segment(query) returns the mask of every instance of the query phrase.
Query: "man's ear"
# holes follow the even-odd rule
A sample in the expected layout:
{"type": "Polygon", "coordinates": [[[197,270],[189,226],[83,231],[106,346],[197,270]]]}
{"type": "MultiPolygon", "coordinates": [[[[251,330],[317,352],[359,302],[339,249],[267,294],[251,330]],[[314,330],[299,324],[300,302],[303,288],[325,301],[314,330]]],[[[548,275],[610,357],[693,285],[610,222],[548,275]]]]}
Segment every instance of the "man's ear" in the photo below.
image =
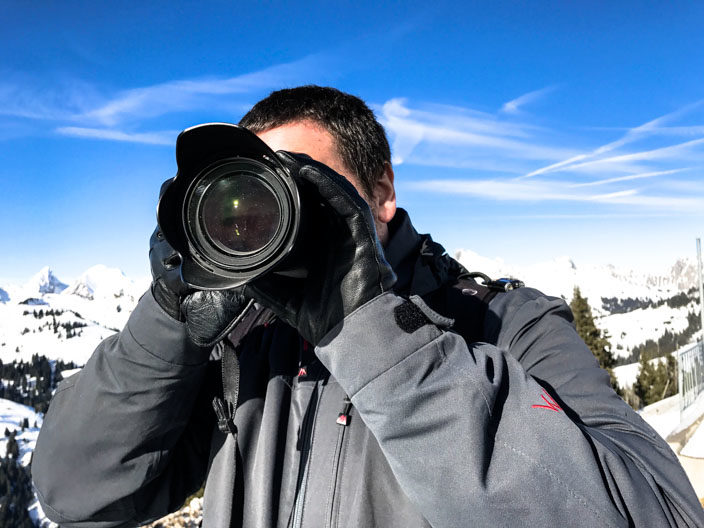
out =
{"type": "Polygon", "coordinates": [[[390,162],[385,162],[384,167],[384,171],[382,175],[375,184],[374,191],[374,202],[376,209],[377,222],[385,224],[392,220],[396,211],[396,198],[394,184],[394,172],[390,162]]]}

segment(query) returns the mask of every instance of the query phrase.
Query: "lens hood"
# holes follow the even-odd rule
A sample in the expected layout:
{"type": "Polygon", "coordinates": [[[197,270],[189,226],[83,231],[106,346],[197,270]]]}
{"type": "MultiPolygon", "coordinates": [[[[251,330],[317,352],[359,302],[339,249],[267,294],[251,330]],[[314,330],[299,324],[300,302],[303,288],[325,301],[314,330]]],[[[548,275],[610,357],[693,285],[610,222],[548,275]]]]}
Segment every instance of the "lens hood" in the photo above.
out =
{"type": "Polygon", "coordinates": [[[224,123],[208,123],[185,129],[176,140],[177,174],[160,197],[157,209],[157,219],[167,241],[181,255],[181,275],[184,282],[193,288],[205,290],[234,288],[275,268],[280,268],[294,247],[301,223],[301,199],[296,183],[288,170],[269,147],[253,133],[236,125],[224,123]]]}

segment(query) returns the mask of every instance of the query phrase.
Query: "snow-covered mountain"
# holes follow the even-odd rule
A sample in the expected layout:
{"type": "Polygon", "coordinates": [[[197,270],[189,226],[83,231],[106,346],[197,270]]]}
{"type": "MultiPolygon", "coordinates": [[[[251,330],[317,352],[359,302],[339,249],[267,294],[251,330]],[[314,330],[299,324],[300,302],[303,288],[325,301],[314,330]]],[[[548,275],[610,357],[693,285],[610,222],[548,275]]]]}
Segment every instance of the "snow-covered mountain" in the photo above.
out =
{"type": "Polygon", "coordinates": [[[29,360],[34,353],[83,365],[100,341],[122,328],[140,296],[146,288],[146,283],[138,284],[128,278],[118,269],[99,265],[90,268],[68,286],[56,277],[48,266],[22,285],[1,285],[7,296],[6,301],[0,304],[0,361],[29,360]]]}
{"type": "Polygon", "coordinates": [[[112,268],[102,265],[96,265],[87,270],[63,291],[63,295],[76,295],[90,300],[99,299],[115,299],[133,297],[137,294],[134,283],[125,276],[123,272],[116,268],[112,268]]]}
{"type": "Polygon", "coordinates": [[[0,289],[0,302],[5,303],[12,301],[19,302],[27,301],[32,302],[31,299],[37,299],[38,303],[42,296],[46,294],[56,294],[60,293],[66,289],[67,285],[56,277],[50,267],[46,266],[24,283],[20,285],[3,285],[5,289],[0,289]]]}
{"type": "Polygon", "coordinates": [[[59,280],[53,273],[48,266],[43,268],[29,280],[25,287],[26,290],[37,292],[41,294],[59,293],[65,289],[66,289],[67,285],[59,280]]]}
{"type": "Polygon", "coordinates": [[[519,278],[528,286],[538,289],[549,295],[562,297],[570,302],[575,287],[579,287],[583,296],[587,298],[597,321],[597,325],[609,333],[613,351],[616,356],[628,356],[630,350],[650,339],[656,341],[667,331],[674,334],[683,332],[688,326],[687,313],[699,311],[698,295],[691,291],[698,284],[696,280],[697,267],[693,259],[680,259],[659,274],[645,273],[634,270],[624,270],[611,265],[595,266],[581,266],[568,257],[562,257],[528,266],[518,266],[512,265],[499,258],[486,258],[470,250],[460,250],[454,255],[469,271],[480,271],[494,278],[504,277],[519,278]]]}
{"type": "MultiPolygon", "coordinates": [[[[100,341],[122,328],[140,296],[147,289],[148,281],[134,282],[117,269],[99,265],[90,268],[67,286],[47,266],[21,286],[0,283],[0,360],[7,363],[17,360],[29,360],[33,354],[84,365],[100,341]]],[[[597,317],[597,324],[609,332],[615,354],[625,356],[633,347],[651,339],[656,339],[666,331],[681,332],[688,325],[687,313],[699,310],[696,296],[689,291],[695,284],[696,268],[691,260],[678,260],[671,268],[658,275],[618,269],[613,266],[584,267],[566,257],[525,267],[512,266],[500,259],[490,259],[463,249],[455,255],[470,271],[480,271],[494,278],[516,277],[550,295],[561,296],[569,301],[576,285],[588,299],[597,317]],[[684,293],[684,300],[674,303],[669,301],[684,293]]],[[[43,416],[32,409],[6,400],[0,400],[0,428],[17,429],[22,464],[26,464],[34,447],[43,416]],[[25,417],[31,426],[20,432],[25,417]]],[[[172,519],[174,526],[196,526],[200,513],[199,503],[192,503],[187,510],[172,519]]],[[[37,524],[45,528],[56,528],[44,515],[35,500],[30,507],[30,514],[37,524]]],[[[620,383],[630,384],[637,373],[638,364],[618,367],[620,383]]],[[[0,436],[0,453],[6,449],[0,436]]],[[[64,378],[74,372],[65,371],[64,378]]]]}
{"type": "Polygon", "coordinates": [[[578,286],[584,296],[588,297],[593,308],[601,315],[609,312],[603,307],[602,298],[657,300],[667,298],[696,286],[696,265],[692,259],[679,259],[668,269],[659,274],[650,274],[632,270],[619,269],[612,265],[592,266],[578,266],[571,258],[564,256],[552,260],[521,267],[509,264],[500,258],[489,259],[469,250],[458,250],[454,256],[471,271],[482,271],[493,278],[504,277],[520,278],[528,286],[536,288],[550,295],[571,299],[574,287],[578,286]]]}
{"type": "MultiPolygon", "coordinates": [[[[582,266],[567,256],[527,266],[515,266],[499,258],[487,258],[469,250],[460,250],[454,256],[471,271],[480,271],[492,277],[515,277],[547,294],[571,300],[576,285],[588,299],[600,326],[609,332],[614,354],[626,357],[633,348],[650,339],[656,340],[667,331],[675,334],[683,332],[688,326],[687,313],[699,311],[697,294],[691,291],[696,284],[696,266],[693,260],[681,259],[658,275],[620,269],[610,265],[596,266],[582,266]],[[672,303],[672,299],[687,294],[683,301],[672,303]]],[[[122,328],[140,296],[147,288],[148,282],[135,283],[117,269],[98,265],[88,269],[67,286],[47,266],[19,287],[0,283],[0,360],[29,359],[34,353],[83,365],[100,340],[122,328]]]]}

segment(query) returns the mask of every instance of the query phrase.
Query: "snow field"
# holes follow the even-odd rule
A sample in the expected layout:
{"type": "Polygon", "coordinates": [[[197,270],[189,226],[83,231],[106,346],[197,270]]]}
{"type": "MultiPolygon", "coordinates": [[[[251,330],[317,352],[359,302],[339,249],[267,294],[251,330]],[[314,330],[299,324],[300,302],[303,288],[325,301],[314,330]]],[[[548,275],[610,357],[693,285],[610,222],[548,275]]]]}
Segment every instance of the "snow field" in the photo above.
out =
{"type": "MultiPolygon", "coordinates": [[[[88,326],[73,329],[81,334],[77,337],[66,338],[66,330],[59,327],[59,333],[54,333],[52,315],[38,319],[31,315],[33,311],[52,309],[67,310],[67,308],[53,304],[49,306],[11,305],[0,304],[0,319],[3,323],[0,327],[0,358],[3,362],[22,361],[28,362],[34,354],[44,355],[52,359],[61,359],[65,361],[73,361],[78,364],[85,364],[97,345],[115,331],[89,320],[78,317],[72,312],[67,311],[55,317],[57,323],[82,323],[88,326]],[[23,315],[26,310],[31,313],[23,315]],[[25,328],[30,330],[23,334],[25,328]]],[[[86,305],[80,315],[88,313],[86,305]]]]}
{"type": "Polygon", "coordinates": [[[608,315],[595,320],[598,327],[608,332],[613,354],[617,357],[626,357],[634,347],[643,344],[648,339],[656,340],[667,331],[674,334],[684,331],[687,327],[687,313],[698,309],[693,302],[684,307],[672,308],[665,304],[656,308],[638,309],[627,313],[608,315]]]}
{"type": "Polygon", "coordinates": [[[11,432],[16,430],[16,438],[20,453],[19,460],[23,466],[28,466],[31,459],[31,454],[34,449],[39,431],[43,421],[43,416],[35,412],[33,408],[26,406],[4,399],[0,399],[0,456],[5,456],[7,446],[8,438],[3,435],[6,428],[11,432]],[[30,427],[22,431],[21,424],[26,417],[30,427]],[[33,427],[36,421],[37,427],[33,427]]]}

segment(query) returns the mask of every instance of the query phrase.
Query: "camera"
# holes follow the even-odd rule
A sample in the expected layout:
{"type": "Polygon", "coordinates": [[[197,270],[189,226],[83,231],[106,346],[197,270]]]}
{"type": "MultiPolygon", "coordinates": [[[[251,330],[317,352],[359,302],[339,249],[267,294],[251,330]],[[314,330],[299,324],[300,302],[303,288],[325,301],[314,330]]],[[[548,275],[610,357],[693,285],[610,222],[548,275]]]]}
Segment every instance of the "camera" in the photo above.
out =
{"type": "Polygon", "coordinates": [[[191,287],[203,290],[226,289],[242,285],[268,272],[295,277],[306,277],[306,267],[303,262],[311,236],[307,235],[318,204],[311,202],[310,193],[302,192],[306,182],[298,181],[270,148],[252,132],[236,125],[224,123],[208,123],[189,128],[180,133],[176,142],[177,173],[160,198],[157,209],[157,219],[166,240],[181,255],[181,279],[191,287]]]}

